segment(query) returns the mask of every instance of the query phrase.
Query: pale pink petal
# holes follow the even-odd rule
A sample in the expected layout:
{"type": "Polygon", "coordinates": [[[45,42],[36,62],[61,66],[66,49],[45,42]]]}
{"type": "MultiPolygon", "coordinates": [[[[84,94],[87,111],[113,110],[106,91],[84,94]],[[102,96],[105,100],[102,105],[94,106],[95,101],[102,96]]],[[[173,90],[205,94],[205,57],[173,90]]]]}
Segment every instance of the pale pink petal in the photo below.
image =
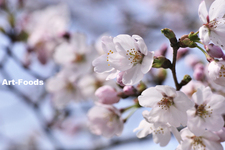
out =
{"type": "Polygon", "coordinates": [[[220,142],[216,141],[218,142],[214,141],[211,141],[211,139],[209,140],[204,140],[203,138],[203,143],[204,143],[208,150],[223,150],[223,147],[220,142]]]}
{"type": "Polygon", "coordinates": [[[106,80],[110,80],[116,78],[118,74],[120,71],[119,70],[113,69],[107,77],[106,80]]]}
{"type": "Polygon", "coordinates": [[[105,52],[106,53],[108,53],[111,49],[111,51],[116,52],[115,45],[113,42],[113,38],[110,36],[103,36],[101,40],[102,40],[102,47],[105,52]]]}
{"type": "Polygon", "coordinates": [[[155,106],[163,97],[161,93],[153,87],[151,87],[142,92],[141,96],[138,97],[139,103],[141,106],[146,107],[151,107],[151,108],[155,106]]]}
{"type": "Polygon", "coordinates": [[[199,33],[199,37],[201,41],[204,45],[208,45],[210,41],[210,36],[209,38],[210,33],[209,29],[207,27],[203,26],[201,28],[200,26],[199,33]]]}
{"type": "Polygon", "coordinates": [[[145,55],[142,61],[141,65],[141,69],[142,73],[146,74],[151,68],[152,66],[152,64],[154,60],[154,52],[147,52],[147,55],[145,55]]]}
{"type": "MultiPolygon", "coordinates": [[[[200,136],[204,133],[205,129],[206,128],[202,125],[205,123],[204,119],[200,118],[202,117],[197,116],[195,117],[188,117],[188,120],[187,125],[191,132],[193,132],[195,135],[200,136]]],[[[188,111],[187,112],[188,114],[188,111]]]]}
{"type": "Polygon", "coordinates": [[[208,13],[205,2],[204,0],[200,3],[198,11],[199,16],[203,23],[207,23],[207,19],[208,13]]]}
{"type": "Polygon", "coordinates": [[[203,102],[203,94],[201,90],[199,89],[198,88],[197,92],[195,92],[192,96],[193,99],[196,104],[201,105],[203,102]]]}
{"type": "Polygon", "coordinates": [[[153,131],[153,140],[157,145],[159,143],[161,147],[162,147],[166,146],[169,142],[171,138],[171,134],[168,128],[169,127],[164,127],[166,128],[163,128],[164,133],[162,134],[154,133],[153,131]]]}
{"type": "Polygon", "coordinates": [[[209,17],[210,21],[211,21],[217,18],[221,18],[223,17],[225,13],[225,8],[224,10],[225,6],[225,1],[223,0],[215,0],[211,5],[209,11],[209,17]]]}
{"type": "Polygon", "coordinates": [[[142,54],[147,55],[148,51],[148,49],[143,39],[143,38],[138,35],[133,35],[132,38],[135,38],[133,39],[137,40],[137,42],[139,49],[142,54]]]}
{"type": "Polygon", "coordinates": [[[175,97],[176,95],[176,90],[173,88],[169,86],[165,85],[157,85],[155,88],[165,94],[166,96],[171,97],[175,97]]]}
{"type": "Polygon", "coordinates": [[[211,117],[209,117],[205,118],[204,126],[203,124],[202,127],[206,127],[208,130],[215,131],[219,131],[224,125],[224,121],[222,116],[220,115],[211,115],[211,117]]]}
{"type": "Polygon", "coordinates": [[[122,71],[124,71],[129,69],[134,65],[132,64],[131,64],[129,59],[126,57],[121,55],[117,52],[114,53],[109,55],[108,58],[109,61],[111,66],[116,69],[122,71]]]}
{"type": "Polygon", "coordinates": [[[46,82],[46,90],[51,93],[59,92],[61,90],[66,86],[66,84],[64,80],[60,78],[56,77],[53,77],[49,78],[46,82]]]}
{"type": "Polygon", "coordinates": [[[225,44],[225,38],[224,34],[225,30],[225,19],[223,18],[220,19],[216,21],[216,25],[213,25],[215,26],[211,29],[210,38],[214,44],[223,48],[224,48],[225,44]]]}
{"type": "Polygon", "coordinates": [[[122,81],[125,85],[132,85],[136,84],[142,80],[144,74],[141,72],[141,66],[140,64],[136,64],[135,66],[128,70],[124,72],[123,78],[122,81]]]}
{"type": "Polygon", "coordinates": [[[139,130],[141,131],[137,132],[137,134],[136,134],[138,138],[142,138],[148,136],[146,135],[151,134],[150,129],[150,127],[153,125],[149,123],[145,120],[145,119],[141,121],[138,127],[133,130],[133,132],[135,132],[139,130]]]}
{"type": "Polygon", "coordinates": [[[170,126],[170,129],[174,136],[180,144],[182,140],[181,137],[180,132],[178,131],[176,127],[172,126],[170,126]]]}
{"type": "Polygon", "coordinates": [[[207,103],[208,104],[206,105],[211,107],[208,109],[213,109],[213,113],[220,114],[224,114],[225,112],[225,108],[224,110],[225,106],[225,99],[224,97],[220,95],[214,94],[211,98],[211,100],[207,103]]]}
{"type": "Polygon", "coordinates": [[[125,34],[121,34],[117,36],[113,39],[113,41],[115,44],[119,44],[120,46],[116,48],[120,48],[116,50],[118,51],[118,52],[123,55],[126,55],[127,50],[136,49],[137,51],[137,48],[134,43],[135,43],[135,40],[129,35],[125,34]]]}
{"type": "Polygon", "coordinates": [[[107,54],[103,54],[105,55],[102,55],[95,59],[92,63],[92,64],[94,67],[94,71],[98,73],[109,72],[113,70],[113,67],[111,66],[110,65],[107,61],[107,54]]]}

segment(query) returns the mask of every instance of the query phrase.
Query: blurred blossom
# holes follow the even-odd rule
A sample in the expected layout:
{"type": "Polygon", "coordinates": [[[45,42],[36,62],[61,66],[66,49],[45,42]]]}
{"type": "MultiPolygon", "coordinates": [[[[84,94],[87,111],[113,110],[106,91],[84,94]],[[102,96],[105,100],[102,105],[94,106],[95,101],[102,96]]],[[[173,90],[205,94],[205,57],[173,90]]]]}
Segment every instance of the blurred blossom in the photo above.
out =
{"type": "Polygon", "coordinates": [[[81,76],[78,82],[78,84],[81,90],[82,95],[86,98],[92,99],[93,100],[97,100],[95,95],[94,95],[96,90],[100,87],[104,85],[108,85],[112,87],[117,89],[118,87],[115,82],[116,81],[110,80],[105,80],[105,79],[107,75],[102,74],[98,74],[94,73],[93,74],[89,74],[83,75],[81,76]]]}
{"type": "Polygon", "coordinates": [[[193,68],[194,68],[194,67],[197,63],[201,62],[200,58],[196,55],[192,54],[190,54],[186,56],[185,59],[185,63],[189,66],[193,68]]]}
{"type": "Polygon", "coordinates": [[[93,46],[87,44],[87,40],[85,35],[81,33],[73,33],[75,34],[71,34],[70,37],[69,41],[65,41],[58,46],[56,48],[54,55],[54,60],[59,64],[65,67],[77,66],[77,71],[78,71],[84,74],[85,73],[90,72],[90,71],[92,67],[91,63],[96,56],[96,51],[94,51],[93,46]]]}
{"type": "Polygon", "coordinates": [[[50,78],[46,81],[46,90],[50,93],[52,94],[52,101],[55,107],[61,109],[65,107],[69,102],[73,100],[78,102],[82,100],[83,100],[83,96],[81,94],[80,88],[78,87],[77,80],[77,75],[73,72],[72,71],[67,69],[64,69],[54,76],[50,78]]]}
{"type": "Polygon", "coordinates": [[[204,85],[203,83],[199,81],[191,80],[190,82],[181,88],[181,91],[186,94],[189,98],[191,98],[193,94],[197,91],[198,88],[204,85]]]}
{"type": "Polygon", "coordinates": [[[205,77],[204,65],[201,63],[197,63],[199,64],[196,64],[194,68],[194,72],[193,75],[195,79],[200,81],[203,80],[204,76],[205,77]]]}
{"type": "Polygon", "coordinates": [[[168,48],[167,44],[162,44],[159,50],[155,51],[155,52],[154,56],[158,57],[159,56],[165,56],[167,52],[168,48]]]}
{"type": "Polygon", "coordinates": [[[177,60],[181,60],[180,59],[185,57],[189,52],[189,48],[179,48],[179,50],[177,52],[177,60]]]}
{"type": "Polygon", "coordinates": [[[121,117],[120,111],[113,106],[111,105],[95,105],[95,106],[91,108],[88,112],[87,117],[88,115],[89,124],[88,124],[91,131],[93,133],[97,135],[101,135],[105,137],[110,138],[116,135],[118,136],[122,134],[124,124],[123,121],[123,119],[121,117]]]}
{"type": "Polygon", "coordinates": [[[117,92],[113,87],[106,85],[104,86],[103,86],[97,89],[95,93],[95,96],[99,97],[98,98],[97,102],[104,104],[113,104],[119,102],[120,99],[121,98],[117,96],[117,92]]]}
{"type": "Polygon", "coordinates": [[[57,44],[58,38],[59,38],[61,33],[63,33],[67,31],[69,20],[69,13],[66,4],[57,4],[59,5],[50,6],[42,10],[38,10],[33,12],[34,13],[29,14],[28,19],[26,25],[26,31],[29,33],[28,44],[33,50],[37,52],[38,56],[42,54],[40,61],[41,62],[43,63],[43,58],[42,56],[46,56],[47,58],[51,57],[52,54],[54,49],[57,44]]]}

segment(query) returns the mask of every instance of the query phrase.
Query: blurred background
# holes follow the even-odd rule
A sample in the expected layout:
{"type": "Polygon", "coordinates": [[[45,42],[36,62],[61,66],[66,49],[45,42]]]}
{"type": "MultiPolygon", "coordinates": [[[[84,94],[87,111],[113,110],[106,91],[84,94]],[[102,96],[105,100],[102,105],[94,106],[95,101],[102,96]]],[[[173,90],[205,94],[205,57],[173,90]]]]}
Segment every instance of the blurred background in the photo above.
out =
{"type": "MultiPolygon", "coordinates": [[[[165,56],[171,59],[172,55],[172,51],[169,45],[169,41],[162,35],[160,30],[164,28],[170,28],[175,32],[178,38],[192,31],[197,32],[201,24],[198,15],[198,6],[201,0],[114,0],[20,0],[0,0],[0,79],[1,83],[0,88],[0,149],[4,150],[47,149],[86,149],[121,149],[175,149],[179,143],[172,137],[171,142],[165,147],[161,147],[153,142],[150,135],[143,139],[138,139],[133,131],[139,124],[143,118],[141,114],[144,108],[137,110],[128,120],[125,124],[123,132],[121,136],[110,139],[95,135],[90,132],[88,128],[86,115],[88,111],[94,104],[96,98],[94,93],[97,88],[103,85],[111,85],[120,90],[117,86],[115,80],[105,81],[105,76],[101,76],[93,72],[92,61],[103,53],[100,42],[101,36],[105,35],[116,36],[119,34],[140,35],[144,40],[149,50],[158,53],[166,51],[165,56]],[[53,78],[66,68],[65,66],[70,66],[75,77],[77,89],[79,87],[79,96],[70,101],[62,102],[57,101],[55,97],[54,88],[58,85],[51,85],[48,79],[53,78]],[[28,81],[43,81],[45,85],[2,85],[4,79],[17,81],[20,79],[28,81]],[[66,50],[71,48],[75,48],[76,58],[72,65],[69,61],[71,56],[71,51],[66,50]]],[[[174,87],[171,73],[164,70],[157,71],[153,69],[146,77],[143,81],[148,85],[165,84],[174,87]],[[162,78],[157,78],[160,74],[162,78]]],[[[177,65],[178,80],[180,81],[186,73],[192,76],[193,70],[187,62],[191,60],[189,56],[189,60],[180,58],[177,65]]],[[[120,109],[133,104],[132,98],[127,98],[114,105],[120,109]]],[[[197,51],[187,49],[184,55],[196,55],[200,58],[204,59],[203,55],[197,51]]],[[[213,0],[206,0],[208,7],[213,0]]]]}

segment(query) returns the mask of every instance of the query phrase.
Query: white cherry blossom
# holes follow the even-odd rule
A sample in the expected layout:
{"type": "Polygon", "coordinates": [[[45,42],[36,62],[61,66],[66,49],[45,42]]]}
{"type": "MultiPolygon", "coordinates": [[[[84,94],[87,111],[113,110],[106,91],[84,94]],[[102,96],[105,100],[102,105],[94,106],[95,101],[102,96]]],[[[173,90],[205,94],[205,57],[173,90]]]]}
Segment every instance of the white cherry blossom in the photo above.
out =
{"type": "Polygon", "coordinates": [[[89,123],[89,127],[92,133],[96,134],[97,135],[101,135],[105,137],[110,138],[115,135],[120,136],[123,130],[123,119],[122,119],[120,111],[113,106],[111,105],[102,105],[98,104],[100,105],[96,105],[89,110],[87,115],[88,117],[89,123]]]}
{"type": "Polygon", "coordinates": [[[217,84],[223,86],[225,86],[225,61],[223,60],[219,60],[215,61],[211,61],[208,66],[208,76],[209,80],[211,80],[215,82],[217,84]]]}
{"type": "Polygon", "coordinates": [[[168,123],[172,125],[172,126],[179,127],[182,123],[182,125],[186,125],[187,120],[187,116],[186,111],[193,106],[194,106],[194,103],[183,93],[179,91],[177,91],[173,88],[165,85],[159,85],[155,87],[151,87],[142,92],[141,96],[138,97],[139,103],[140,105],[144,107],[148,107],[152,108],[150,112],[148,113],[143,113],[144,118],[149,122],[157,122],[168,123]]]}
{"type": "Polygon", "coordinates": [[[71,34],[69,41],[65,41],[57,47],[53,56],[54,60],[59,64],[65,67],[69,67],[76,66],[78,71],[84,74],[90,71],[92,66],[91,63],[95,57],[96,55],[92,45],[88,45],[87,42],[86,36],[84,34],[80,33],[75,33],[71,34]]]}
{"type": "Polygon", "coordinates": [[[224,112],[225,104],[225,99],[222,95],[213,94],[210,88],[208,87],[202,87],[198,89],[196,93],[194,93],[192,97],[196,105],[187,111],[188,117],[188,121],[187,125],[188,127],[194,134],[199,135],[206,129],[213,131],[217,131],[223,128],[224,122],[222,115],[225,111],[224,112]]]}
{"type": "Polygon", "coordinates": [[[133,130],[135,132],[139,130],[139,132],[137,132],[137,137],[140,138],[146,137],[148,134],[152,134],[153,138],[153,140],[157,145],[159,142],[160,146],[166,146],[169,142],[171,138],[171,133],[169,132],[172,132],[178,140],[179,142],[181,139],[180,134],[175,127],[172,126],[167,123],[168,124],[160,123],[151,123],[147,122],[145,119],[141,121],[138,127],[133,130]]]}
{"type": "Polygon", "coordinates": [[[121,34],[114,38],[106,36],[102,38],[102,47],[105,52],[106,53],[102,55],[93,61],[92,65],[93,64],[95,72],[100,73],[106,73],[113,72],[113,73],[110,78],[115,78],[117,74],[121,71],[125,72],[124,73],[123,75],[122,82],[126,85],[132,85],[136,84],[140,81],[142,80],[144,74],[145,74],[151,69],[153,61],[153,52],[148,51],[147,47],[144,41],[140,36],[136,35],[131,36],[125,34],[121,34]]]}
{"type": "Polygon", "coordinates": [[[182,129],[181,132],[181,137],[183,141],[181,143],[177,148],[176,150],[223,150],[223,148],[220,142],[219,141],[219,136],[218,136],[212,132],[207,130],[203,130],[205,131],[200,135],[198,136],[193,133],[186,127],[187,128],[182,129]]]}
{"type": "Polygon", "coordinates": [[[200,3],[198,12],[200,18],[203,23],[203,25],[204,26],[200,27],[199,32],[200,39],[204,44],[205,45],[209,44],[210,40],[216,45],[219,46],[224,47],[225,43],[225,38],[224,34],[225,26],[225,20],[224,16],[225,12],[225,1],[223,0],[215,0],[210,7],[209,12],[207,10],[206,5],[204,0],[200,3]]]}
{"type": "Polygon", "coordinates": [[[77,76],[73,71],[66,69],[64,69],[54,76],[50,78],[46,81],[46,90],[50,93],[52,94],[52,99],[53,105],[57,108],[61,109],[65,107],[69,102],[73,100],[76,101],[81,101],[83,98],[81,94],[80,88],[78,87],[77,80],[77,76]]]}

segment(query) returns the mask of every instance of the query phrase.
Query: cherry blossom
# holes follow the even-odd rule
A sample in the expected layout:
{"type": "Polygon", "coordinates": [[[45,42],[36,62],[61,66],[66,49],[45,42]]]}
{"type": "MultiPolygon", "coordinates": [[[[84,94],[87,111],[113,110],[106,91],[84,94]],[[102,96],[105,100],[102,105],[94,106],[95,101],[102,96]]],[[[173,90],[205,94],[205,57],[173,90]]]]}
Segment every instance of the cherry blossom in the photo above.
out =
{"type": "Polygon", "coordinates": [[[181,138],[180,135],[176,128],[168,124],[160,123],[151,123],[147,122],[145,119],[141,121],[138,127],[133,130],[135,132],[139,130],[139,132],[137,132],[137,137],[140,138],[146,137],[148,134],[152,134],[153,138],[153,140],[157,145],[159,142],[160,146],[166,146],[169,142],[171,138],[171,133],[170,133],[171,131],[180,142],[181,138]]]}
{"type": "Polygon", "coordinates": [[[114,74],[109,78],[115,78],[119,71],[123,71],[124,72],[123,76],[122,81],[125,85],[132,85],[136,84],[140,81],[142,80],[144,74],[145,74],[151,69],[153,61],[153,52],[149,52],[146,45],[144,41],[140,36],[136,35],[131,36],[125,34],[121,34],[114,38],[106,36],[102,38],[102,46],[105,53],[106,54],[102,55],[93,61],[94,71],[100,73],[111,72],[114,74]]]}
{"type": "Polygon", "coordinates": [[[80,89],[78,86],[77,81],[77,76],[73,71],[66,69],[64,69],[54,76],[50,78],[46,81],[46,90],[53,95],[52,100],[55,107],[60,109],[65,107],[69,102],[73,100],[76,101],[81,101],[83,98],[81,94],[80,89]]]}
{"type": "Polygon", "coordinates": [[[206,130],[200,135],[198,136],[193,133],[186,127],[187,128],[182,129],[181,132],[181,137],[183,141],[177,148],[176,150],[223,150],[223,148],[220,142],[219,141],[220,138],[217,135],[210,131],[206,130]]]}
{"type": "Polygon", "coordinates": [[[225,5],[225,1],[223,0],[215,0],[210,7],[209,12],[207,10],[206,5],[204,0],[200,3],[198,12],[201,20],[203,22],[203,26],[200,27],[199,31],[199,35],[200,39],[205,45],[209,44],[210,40],[216,45],[219,46],[223,47],[225,43],[224,31],[225,29],[225,19],[223,18],[225,13],[225,8],[224,10],[225,5]]]}
{"type": "Polygon", "coordinates": [[[144,107],[149,107],[153,109],[151,111],[147,113],[143,113],[144,118],[148,121],[151,122],[157,122],[168,123],[172,125],[173,126],[177,127],[181,125],[186,125],[187,120],[187,116],[186,111],[193,106],[194,106],[194,103],[183,93],[179,91],[177,91],[173,88],[165,85],[158,85],[155,87],[151,87],[142,92],[141,96],[138,97],[139,103],[140,105],[144,107]]]}
{"type": "Polygon", "coordinates": [[[87,44],[87,40],[85,35],[81,33],[76,33],[72,34],[69,40],[69,42],[67,41],[65,41],[56,48],[54,55],[54,60],[59,64],[65,67],[77,66],[77,71],[84,73],[85,73],[91,70],[91,63],[92,61],[95,57],[96,56],[93,49],[93,46],[87,44]]]}
{"type": "Polygon", "coordinates": [[[223,60],[213,60],[215,61],[211,61],[208,66],[208,76],[209,80],[211,80],[215,82],[217,84],[223,86],[225,86],[225,61],[223,60]]]}
{"type": "Polygon", "coordinates": [[[213,94],[210,88],[208,87],[202,87],[198,89],[196,93],[194,93],[192,97],[196,105],[187,111],[188,117],[188,121],[187,125],[190,130],[197,135],[200,135],[206,129],[213,131],[217,131],[223,128],[224,122],[222,115],[225,111],[224,112],[225,103],[225,99],[222,95],[213,94]]]}
{"type": "Polygon", "coordinates": [[[104,136],[105,137],[110,138],[115,135],[120,136],[123,130],[123,119],[121,118],[121,114],[118,109],[111,105],[96,105],[90,109],[87,114],[89,121],[89,127],[91,132],[95,134],[104,136]]]}

